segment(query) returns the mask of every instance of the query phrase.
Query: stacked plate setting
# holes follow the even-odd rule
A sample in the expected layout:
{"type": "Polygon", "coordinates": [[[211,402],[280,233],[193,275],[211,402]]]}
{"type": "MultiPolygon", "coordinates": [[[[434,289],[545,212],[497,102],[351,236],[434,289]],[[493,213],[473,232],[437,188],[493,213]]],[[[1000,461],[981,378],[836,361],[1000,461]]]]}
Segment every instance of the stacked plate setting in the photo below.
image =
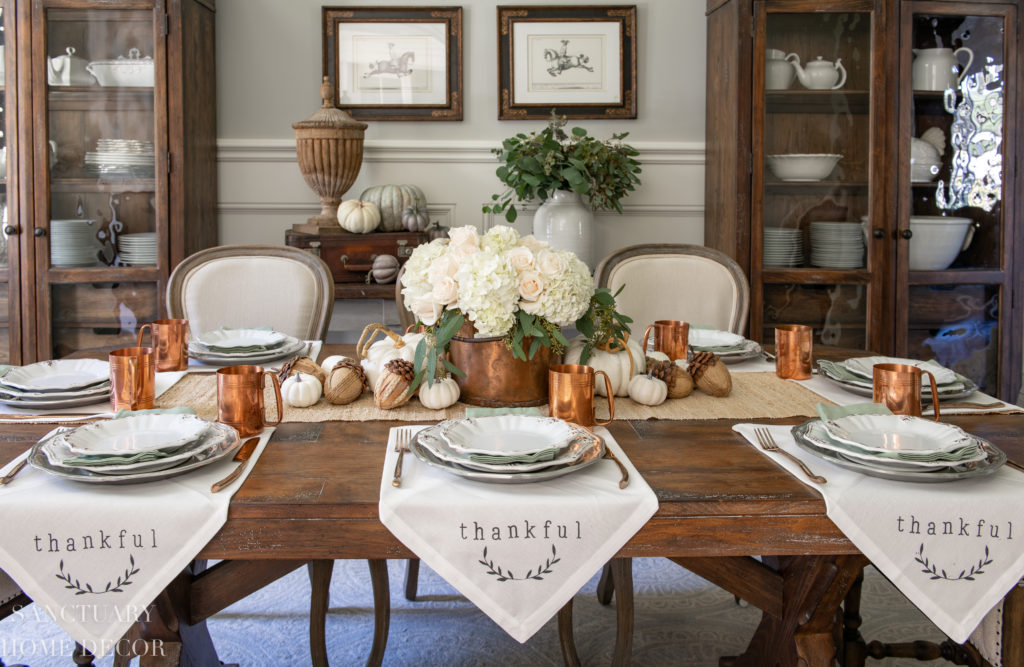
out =
{"type": "MultiPolygon", "coordinates": [[[[847,359],[838,363],[819,359],[818,364],[822,376],[856,394],[867,396],[873,396],[873,367],[877,364],[899,364],[916,366],[932,373],[935,377],[940,401],[949,399],[962,398],[976,391],[978,387],[972,380],[934,362],[924,362],[919,360],[882,356],[870,356],[847,359]]],[[[930,383],[926,379],[922,386],[922,401],[932,402],[930,383]]]]}
{"type": "Polygon", "coordinates": [[[98,175],[143,178],[153,178],[155,158],[153,142],[141,140],[101,138],[97,140],[96,152],[86,152],[84,159],[86,169],[98,175]]]}
{"type": "Polygon", "coordinates": [[[238,432],[231,427],[184,414],[143,414],[91,423],[70,431],[62,431],[46,437],[34,445],[29,455],[30,464],[52,475],[82,482],[112,484],[138,483],[171,477],[206,465],[233,453],[242,444],[238,432]]]}
{"type": "Polygon", "coordinates": [[[196,339],[189,342],[188,349],[189,356],[207,363],[228,365],[237,364],[252,364],[275,360],[296,354],[306,346],[304,342],[281,332],[265,329],[218,329],[204,333],[196,339]]]}
{"type": "Polygon", "coordinates": [[[78,219],[50,220],[50,260],[52,265],[69,267],[92,266],[98,264],[98,251],[100,247],[96,237],[96,231],[93,220],[78,219]]]}
{"type": "Polygon", "coordinates": [[[496,416],[445,421],[420,431],[409,446],[413,454],[428,465],[458,476],[478,481],[497,483],[525,483],[552,479],[584,468],[600,460],[606,451],[603,440],[591,432],[561,419],[513,415],[496,416]]]}
{"type": "Polygon", "coordinates": [[[118,242],[120,258],[124,263],[132,266],[143,265],[155,265],[157,261],[157,236],[155,232],[144,232],[146,233],[124,234],[118,237],[118,242]]]}
{"type": "Polygon", "coordinates": [[[0,377],[0,404],[30,410],[66,408],[103,402],[109,400],[110,384],[109,362],[90,359],[71,359],[46,361],[24,366],[11,368],[0,377]]]}
{"type": "Polygon", "coordinates": [[[688,335],[688,343],[690,348],[697,352],[708,351],[714,353],[725,363],[734,363],[756,357],[763,351],[760,345],[737,334],[726,331],[691,326],[688,335]]]}
{"type": "Polygon", "coordinates": [[[990,473],[1005,461],[1005,455],[993,446],[953,425],[912,416],[896,415],[860,414],[825,421],[813,420],[793,429],[796,442],[804,448],[840,466],[870,475],[910,481],[937,482],[990,473]]]}
{"type": "Polygon", "coordinates": [[[763,265],[769,267],[791,267],[798,266],[803,263],[803,239],[801,230],[778,227],[764,227],[763,265]]]}
{"type": "Polygon", "coordinates": [[[811,261],[812,266],[845,269],[863,268],[864,264],[864,245],[863,232],[860,223],[844,222],[810,222],[811,261]]]}

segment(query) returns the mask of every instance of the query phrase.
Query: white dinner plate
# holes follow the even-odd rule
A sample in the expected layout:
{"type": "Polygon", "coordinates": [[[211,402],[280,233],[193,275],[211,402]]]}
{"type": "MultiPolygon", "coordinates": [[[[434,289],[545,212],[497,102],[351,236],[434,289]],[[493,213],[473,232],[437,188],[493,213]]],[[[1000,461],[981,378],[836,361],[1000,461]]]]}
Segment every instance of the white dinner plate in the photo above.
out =
{"type": "Polygon", "coordinates": [[[890,454],[932,454],[952,451],[970,445],[973,437],[957,426],[913,416],[899,415],[860,414],[847,416],[828,421],[823,424],[832,439],[857,447],[862,451],[890,454]]]}
{"type": "Polygon", "coordinates": [[[690,327],[688,335],[688,342],[691,347],[727,347],[742,345],[746,340],[743,336],[731,332],[719,330],[690,327]]]}
{"type": "MultiPolygon", "coordinates": [[[[854,374],[839,363],[831,362],[824,360],[818,360],[819,375],[841,386],[851,393],[868,397],[873,397],[872,380],[854,374]]],[[[947,385],[938,385],[939,401],[957,399],[966,397],[977,391],[978,387],[970,378],[957,374],[955,383],[947,385]]],[[[930,383],[924,382],[922,388],[922,401],[927,404],[932,402],[930,383]]]]}
{"type": "Polygon", "coordinates": [[[194,457],[202,457],[215,448],[219,447],[228,434],[221,430],[211,428],[207,428],[196,438],[173,453],[149,460],[144,460],[133,463],[112,463],[89,465],[83,462],[72,464],[66,463],[68,459],[76,458],[78,455],[71,451],[63,434],[49,440],[41,447],[51,465],[58,468],[72,470],[85,470],[104,475],[121,475],[131,473],[140,473],[171,468],[183,463],[194,457]]]}
{"type": "Polygon", "coordinates": [[[108,394],[110,389],[110,381],[103,381],[97,384],[71,391],[53,391],[49,392],[25,391],[4,385],[0,382],[0,398],[7,398],[30,401],[37,400],[49,401],[70,398],[79,398],[89,396],[100,396],[108,394]]]}
{"type": "Polygon", "coordinates": [[[861,464],[879,466],[884,468],[910,470],[938,470],[982,460],[986,458],[986,454],[972,438],[971,444],[974,450],[971,456],[953,461],[908,460],[897,458],[885,457],[880,454],[863,450],[858,447],[834,438],[823,423],[819,421],[811,424],[804,435],[812,443],[824,449],[830,450],[861,464]]]}
{"type": "Polygon", "coordinates": [[[50,391],[69,391],[86,387],[110,380],[109,362],[92,359],[59,359],[34,363],[26,366],[11,368],[0,377],[0,382],[9,386],[27,391],[45,392],[50,391]]]}
{"type": "Polygon", "coordinates": [[[480,462],[475,455],[463,453],[452,448],[446,439],[441,437],[439,427],[430,427],[419,432],[419,443],[441,460],[468,468],[488,472],[517,473],[531,472],[557,466],[575,465],[594,445],[595,435],[578,428],[575,435],[564,448],[559,449],[551,448],[551,456],[546,460],[531,462],[480,462]]]}
{"type": "Polygon", "coordinates": [[[216,353],[198,347],[194,342],[189,344],[188,351],[189,356],[205,363],[217,365],[254,364],[275,360],[294,355],[305,347],[305,342],[289,337],[290,341],[281,346],[268,350],[230,354],[216,353]]]}
{"type": "Polygon", "coordinates": [[[466,455],[473,454],[514,456],[528,454],[546,449],[567,447],[572,439],[579,434],[579,429],[565,421],[556,418],[521,415],[499,415],[495,416],[450,420],[439,425],[439,434],[447,440],[452,450],[466,455]]]}
{"type": "Polygon", "coordinates": [[[82,426],[67,434],[64,438],[69,450],[76,455],[110,455],[134,453],[179,447],[197,439],[210,423],[194,415],[182,414],[144,414],[96,422],[82,426]]]}
{"type": "Polygon", "coordinates": [[[229,351],[233,348],[257,346],[268,348],[278,346],[284,343],[289,336],[281,332],[263,329],[241,328],[239,329],[219,329],[203,333],[197,337],[198,342],[211,351],[229,351]]]}
{"type": "MultiPolygon", "coordinates": [[[[939,365],[919,360],[882,356],[869,356],[848,359],[839,363],[852,372],[868,379],[873,379],[873,366],[877,364],[901,364],[914,366],[932,372],[938,385],[954,383],[957,378],[955,372],[939,365]]],[[[925,384],[929,383],[926,378],[925,384]]]]}

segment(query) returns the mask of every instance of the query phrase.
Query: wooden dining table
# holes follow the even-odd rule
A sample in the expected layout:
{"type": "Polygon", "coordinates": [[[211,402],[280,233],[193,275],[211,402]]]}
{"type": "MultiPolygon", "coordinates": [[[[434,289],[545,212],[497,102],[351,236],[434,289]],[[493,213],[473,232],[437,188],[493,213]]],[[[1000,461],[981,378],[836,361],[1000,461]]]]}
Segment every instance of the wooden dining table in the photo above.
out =
{"type": "MultiPolygon", "coordinates": [[[[614,421],[607,428],[659,499],[658,512],[618,551],[611,568],[617,607],[617,636],[613,664],[629,663],[633,624],[631,557],[666,557],[764,610],[762,619],[743,655],[722,659],[722,665],[829,665],[842,643],[837,622],[841,605],[867,561],[827,517],[824,500],[812,485],[792,475],[733,431],[734,420],[614,421]]],[[[388,596],[385,560],[416,557],[378,519],[378,502],[388,431],[404,422],[374,421],[332,421],[320,423],[282,423],[231,502],[227,522],[197,557],[221,562],[182,573],[153,604],[158,613],[132,630],[142,637],[162,640],[175,650],[161,662],[145,661],[141,664],[218,665],[204,619],[301,565],[322,572],[336,559],[367,559],[374,574],[377,626],[369,663],[378,665],[384,654],[387,635],[388,596]]],[[[1004,449],[1010,460],[1024,465],[1024,415],[970,415],[946,419],[1004,449]]],[[[52,425],[5,424],[0,444],[0,465],[22,453],[52,425]]],[[[558,614],[565,664],[580,664],[571,639],[572,602],[558,614]]],[[[327,664],[321,627],[310,629],[315,664],[327,664]]],[[[326,591],[314,592],[314,613],[325,611],[326,591]]],[[[805,417],[753,420],[779,424],[799,424],[805,417]]]]}

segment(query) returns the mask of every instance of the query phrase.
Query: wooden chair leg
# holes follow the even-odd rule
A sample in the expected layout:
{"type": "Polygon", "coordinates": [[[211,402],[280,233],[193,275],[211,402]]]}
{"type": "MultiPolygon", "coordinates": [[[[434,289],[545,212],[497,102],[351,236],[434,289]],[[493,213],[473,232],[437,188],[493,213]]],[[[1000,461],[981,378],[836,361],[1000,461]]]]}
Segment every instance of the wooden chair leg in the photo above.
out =
{"type": "Polygon", "coordinates": [[[407,601],[415,601],[417,596],[419,567],[420,565],[420,560],[415,558],[407,559],[407,565],[406,570],[404,594],[407,601]]]}
{"type": "Polygon", "coordinates": [[[390,613],[390,595],[386,559],[370,559],[368,563],[370,570],[374,601],[374,634],[371,652],[367,662],[368,666],[377,667],[382,664],[388,637],[390,613]]]}
{"type": "Polygon", "coordinates": [[[307,567],[311,586],[309,632],[310,652],[311,662],[314,667],[328,667],[328,660],[326,646],[326,614],[329,607],[330,585],[334,564],[334,560],[315,560],[308,563],[307,567]]]}
{"type": "Polygon", "coordinates": [[[597,599],[601,605],[607,605],[611,603],[615,589],[615,584],[612,572],[611,562],[604,565],[596,590],[597,599]]]}
{"type": "Polygon", "coordinates": [[[573,604],[573,600],[571,597],[567,602],[558,612],[557,621],[560,646],[564,664],[567,667],[580,667],[581,663],[575,646],[573,628],[573,615],[572,610],[573,604]]]}
{"type": "Polygon", "coordinates": [[[860,632],[862,621],[860,614],[861,595],[864,578],[864,572],[862,568],[844,599],[842,621],[842,643],[843,667],[865,667],[867,654],[865,642],[860,632]]]}
{"type": "Polygon", "coordinates": [[[616,639],[612,662],[613,666],[623,666],[629,664],[631,657],[634,623],[632,558],[613,558],[610,564],[612,576],[615,582],[617,597],[616,604],[617,626],[616,639]]]}

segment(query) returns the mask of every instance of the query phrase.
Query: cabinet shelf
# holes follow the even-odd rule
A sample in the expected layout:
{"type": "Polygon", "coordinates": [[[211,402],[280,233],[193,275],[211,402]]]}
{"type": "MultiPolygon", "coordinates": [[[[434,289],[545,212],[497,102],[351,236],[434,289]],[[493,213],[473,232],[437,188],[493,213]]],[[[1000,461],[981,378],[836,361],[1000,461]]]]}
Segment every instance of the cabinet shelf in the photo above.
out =
{"type": "Polygon", "coordinates": [[[795,283],[800,284],[867,284],[871,282],[872,274],[868,269],[839,269],[812,267],[763,267],[762,272],[762,281],[766,283],[781,284],[795,283]]]}
{"type": "Polygon", "coordinates": [[[95,111],[108,113],[112,112],[141,111],[151,112],[154,107],[154,88],[105,87],[97,86],[76,86],[58,87],[50,86],[48,92],[48,103],[51,111],[95,111]]]}
{"type": "Polygon", "coordinates": [[[765,91],[766,113],[835,113],[839,111],[860,114],[868,113],[870,109],[870,99],[869,92],[865,90],[801,90],[765,91]]]}
{"type": "Polygon", "coordinates": [[[765,189],[772,193],[785,194],[805,194],[809,192],[842,190],[852,192],[867,191],[869,184],[863,181],[815,181],[811,182],[789,181],[765,181],[765,189]]]}
{"type": "Polygon", "coordinates": [[[83,282],[87,283],[150,282],[157,281],[160,277],[160,273],[156,266],[132,267],[112,267],[104,265],[92,267],[50,267],[48,274],[50,281],[54,283],[60,283],[83,282]]]}
{"type": "Polygon", "coordinates": [[[61,178],[52,180],[50,186],[51,193],[63,193],[116,192],[152,192],[156,190],[156,179],[125,178],[121,179],[109,178],[61,178]]]}

